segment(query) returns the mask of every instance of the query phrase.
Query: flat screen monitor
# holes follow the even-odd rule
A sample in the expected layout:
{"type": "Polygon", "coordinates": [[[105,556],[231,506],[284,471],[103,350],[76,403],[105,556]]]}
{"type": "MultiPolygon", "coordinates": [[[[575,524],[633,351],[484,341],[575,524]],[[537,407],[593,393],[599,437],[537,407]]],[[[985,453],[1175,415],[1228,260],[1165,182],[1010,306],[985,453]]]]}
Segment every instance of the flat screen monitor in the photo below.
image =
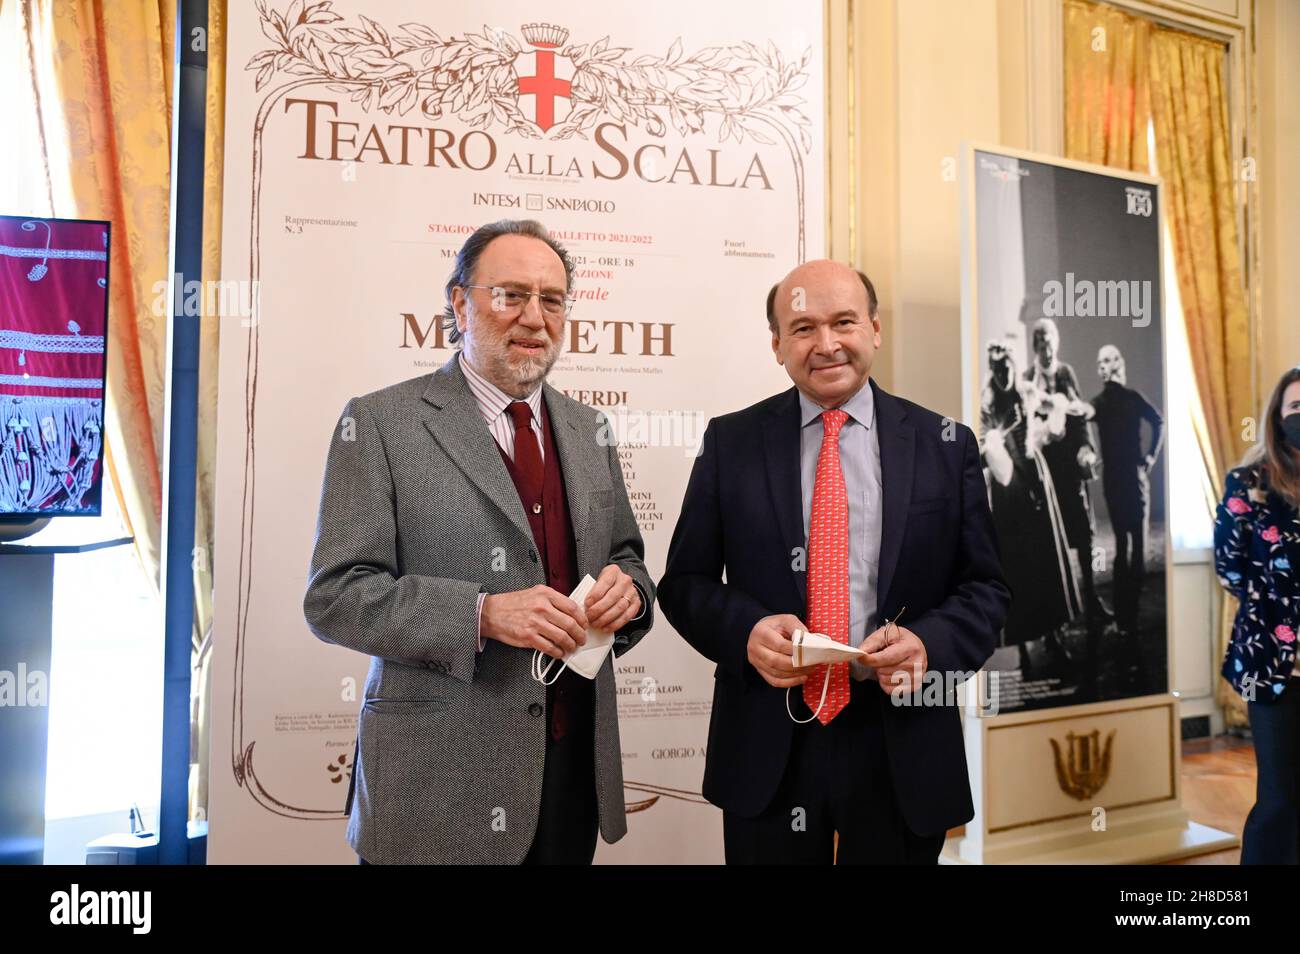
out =
{"type": "Polygon", "coordinates": [[[0,521],[9,522],[56,516],[99,516],[102,502],[110,222],[0,215],[0,521]]]}

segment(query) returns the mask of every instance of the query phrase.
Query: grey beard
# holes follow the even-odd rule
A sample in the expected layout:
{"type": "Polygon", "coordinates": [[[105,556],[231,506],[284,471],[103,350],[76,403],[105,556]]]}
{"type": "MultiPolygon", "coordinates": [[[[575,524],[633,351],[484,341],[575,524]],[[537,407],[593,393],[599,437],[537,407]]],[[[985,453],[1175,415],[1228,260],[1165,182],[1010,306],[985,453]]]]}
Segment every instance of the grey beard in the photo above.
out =
{"type": "Polygon", "coordinates": [[[559,349],[548,342],[547,350],[541,358],[529,359],[518,365],[512,364],[502,349],[489,349],[487,354],[481,354],[482,349],[475,347],[475,342],[469,341],[473,362],[485,377],[504,392],[512,397],[522,400],[532,393],[545,378],[559,356],[559,349]]]}

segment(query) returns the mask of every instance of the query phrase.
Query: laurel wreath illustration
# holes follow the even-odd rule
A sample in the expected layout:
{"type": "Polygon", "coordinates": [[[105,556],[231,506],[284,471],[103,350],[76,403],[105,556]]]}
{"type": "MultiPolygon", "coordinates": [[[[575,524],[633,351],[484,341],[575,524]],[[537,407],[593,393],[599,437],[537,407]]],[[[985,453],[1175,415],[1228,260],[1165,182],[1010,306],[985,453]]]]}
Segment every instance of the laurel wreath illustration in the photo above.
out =
{"type": "Polygon", "coordinates": [[[608,35],[593,43],[560,45],[555,54],[574,64],[569,117],[546,132],[522,113],[516,63],[526,48],[508,32],[484,24],[483,31],[445,39],[428,26],[408,22],[392,33],[366,15],[358,15],[359,26],[333,26],[344,19],[331,9],[333,0],[310,3],[294,0],[283,14],[257,0],[263,34],[275,45],[252,56],[245,69],[255,71],[258,92],[279,72],[332,81],[328,88],[348,95],[365,109],[406,115],[417,106],[428,120],[452,115],[473,129],[496,126],[528,138],[565,139],[585,135],[602,115],[638,126],[653,136],[663,136],[669,124],[682,136],[704,132],[706,115],[719,117],[718,139],[775,144],[774,135],[796,141],[802,153],[811,152],[810,120],[802,109],[806,101],[796,92],[807,82],[811,47],[796,60],[785,58],[770,39],[764,48],[750,42],[707,48],[685,57],[679,37],[663,56],[643,55],[629,60],[630,48],[611,46],[608,35]]]}

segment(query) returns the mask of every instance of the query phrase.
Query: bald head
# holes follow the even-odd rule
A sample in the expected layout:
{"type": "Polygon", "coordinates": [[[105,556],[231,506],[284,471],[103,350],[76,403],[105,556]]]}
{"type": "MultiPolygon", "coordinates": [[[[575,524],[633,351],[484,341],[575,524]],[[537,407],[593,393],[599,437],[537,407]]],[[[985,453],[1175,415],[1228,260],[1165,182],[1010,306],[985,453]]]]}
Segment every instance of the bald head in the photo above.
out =
{"type": "Polygon", "coordinates": [[[795,297],[795,289],[806,288],[808,283],[831,276],[841,280],[850,275],[860,284],[866,297],[866,314],[873,319],[877,318],[878,300],[873,284],[865,273],[833,260],[822,259],[803,263],[795,268],[769,290],[766,303],[766,313],[769,329],[774,334],[779,334],[778,301],[790,305],[799,304],[795,297]]]}
{"type": "Polygon", "coordinates": [[[1104,383],[1113,382],[1126,385],[1126,365],[1122,354],[1117,347],[1112,344],[1106,344],[1099,350],[1097,358],[1098,364],[1098,375],[1104,383]]]}
{"type": "Polygon", "coordinates": [[[773,352],[798,389],[813,402],[825,408],[840,406],[867,383],[874,355],[881,343],[875,292],[867,276],[839,262],[819,260],[798,265],[768,293],[767,309],[773,352]]]}

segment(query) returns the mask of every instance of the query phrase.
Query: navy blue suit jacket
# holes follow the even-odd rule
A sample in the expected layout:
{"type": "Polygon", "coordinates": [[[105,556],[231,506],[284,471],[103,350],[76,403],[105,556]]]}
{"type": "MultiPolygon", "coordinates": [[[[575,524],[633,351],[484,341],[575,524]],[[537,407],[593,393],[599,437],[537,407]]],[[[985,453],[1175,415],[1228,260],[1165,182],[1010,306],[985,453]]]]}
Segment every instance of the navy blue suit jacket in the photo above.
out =
{"type": "MultiPolygon", "coordinates": [[[[703,792],[710,802],[746,818],[766,810],[785,772],[793,730],[783,691],[767,684],[747,660],[748,636],[759,618],[790,613],[806,622],[806,561],[795,561],[796,550],[806,545],[802,518],[798,391],[794,388],[747,408],[711,420],[690,478],[657,595],[665,617],[693,647],[717,665],[703,792]]],[[[878,619],[890,619],[906,606],[900,622],[924,641],[930,671],[974,673],[990,657],[1009,608],[1010,591],[1003,578],[977,442],[969,428],[881,390],[873,381],[883,486],[883,519],[878,582],[878,619]]],[[[973,813],[959,713],[955,705],[895,707],[886,700],[884,726],[892,780],[903,817],[915,834],[935,834],[968,821],[973,813]]]]}

